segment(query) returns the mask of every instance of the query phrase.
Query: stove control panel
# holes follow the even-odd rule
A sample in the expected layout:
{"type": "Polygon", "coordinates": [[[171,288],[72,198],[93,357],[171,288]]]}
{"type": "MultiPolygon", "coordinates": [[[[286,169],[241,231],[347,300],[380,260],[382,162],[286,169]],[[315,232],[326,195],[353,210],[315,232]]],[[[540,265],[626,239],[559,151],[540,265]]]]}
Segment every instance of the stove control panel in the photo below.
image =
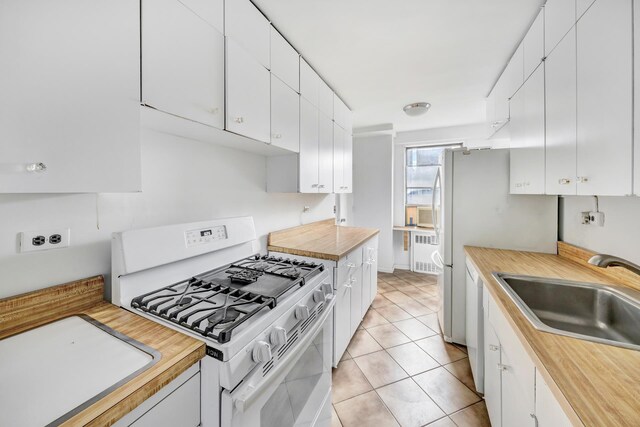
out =
{"type": "Polygon", "coordinates": [[[221,240],[224,240],[228,238],[227,233],[226,226],[223,225],[215,227],[197,230],[190,230],[185,232],[185,239],[187,247],[209,243],[221,240]]]}

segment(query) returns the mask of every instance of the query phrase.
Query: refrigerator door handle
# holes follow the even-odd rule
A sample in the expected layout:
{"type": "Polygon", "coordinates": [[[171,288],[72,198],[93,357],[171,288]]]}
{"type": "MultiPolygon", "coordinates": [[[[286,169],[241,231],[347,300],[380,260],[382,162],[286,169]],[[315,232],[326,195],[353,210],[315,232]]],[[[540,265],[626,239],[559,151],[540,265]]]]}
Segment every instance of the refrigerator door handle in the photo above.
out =
{"type": "Polygon", "coordinates": [[[432,251],[431,258],[433,262],[439,269],[443,269],[444,267],[444,265],[442,261],[442,258],[437,250],[433,252],[432,251]]]}

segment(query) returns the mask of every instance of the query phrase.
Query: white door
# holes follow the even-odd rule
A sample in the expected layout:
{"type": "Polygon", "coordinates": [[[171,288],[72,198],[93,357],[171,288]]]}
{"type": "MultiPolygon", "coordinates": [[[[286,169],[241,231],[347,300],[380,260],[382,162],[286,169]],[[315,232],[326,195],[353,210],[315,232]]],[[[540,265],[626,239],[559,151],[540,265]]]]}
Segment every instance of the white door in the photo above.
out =
{"type": "Polygon", "coordinates": [[[529,399],[533,391],[535,386],[533,381],[523,381],[522,371],[528,368],[531,372],[526,377],[534,378],[535,372],[535,368],[531,362],[520,357],[521,354],[517,352],[511,352],[503,345],[501,348],[501,363],[500,367],[501,377],[501,392],[502,398],[501,407],[502,413],[501,422],[503,426],[525,426],[535,427],[535,419],[531,417],[534,410],[534,401],[529,399]]]}
{"type": "Polygon", "coordinates": [[[271,141],[272,145],[295,152],[300,152],[300,98],[297,92],[292,89],[278,78],[272,74],[271,77],[271,141]]]}
{"type": "Polygon", "coordinates": [[[536,369],[535,400],[535,414],[538,427],[569,427],[573,425],[569,420],[561,406],[552,393],[541,374],[536,369]]]}
{"type": "Polygon", "coordinates": [[[351,193],[353,190],[353,141],[351,133],[348,131],[344,131],[343,164],[343,177],[344,193],[351,193]]]}
{"type": "Polygon", "coordinates": [[[225,3],[225,36],[232,38],[236,43],[249,53],[250,56],[264,67],[270,69],[270,51],[271,29],[269,22],[266,18],[253,4],[250,0],[227,0],[225,3]]]}
{"type": "Polygon", "coordinates": [[[351,337],[354,334],[361,322],[363,317],[362,307],[363,291],[362,273],[363,274],[362,266],[359,266],[350,270],[349,276],[351,296],[351,308],[350,329],[351,337]]]}
{"type": "Polygon", "coordinates": [[[371,294],[372,290],[371,279],[372,279],[371,272],[371,263],[368,261],[370,257],[370,248],[365,246],[362,250],[363,250],[362,280],[361,305],[361,317],[364,317],[371,304],[371,294]]]}
{"type": "Polygon", "coordinates": [[[541,64],[510,101],[511,119],[510,129],[511,135],[510,158],[510,190],[512,194],[544,194],[545,164],[544,91],[544,64],[541,64]]]}
{"type": "Polygon", "coordinates": [[[545,55],[544,48],[544,11],[541,9],[526,35],[523,41],[524,65],[524,80],[526,81],[529,77],[539,65],[545,55]]]}
{"type": "Polygon", "coordinates": [[[271,27],[271,72],[296,92],[299,92],[299,55],[295,50],[274,27],[271,27]]]}
{"type": "Polygon", "coordinates": [[[318,108],[319,100],[319,86],[321,81],[319,76],[317,74],[304,59],[300,58],[300,95],[314,106],[318,108]]]}
{"type": "Polygon", "coordinates": [[[317,166],[318,170],[318,193],[331,193],[333,190],[334,166],[333,149],[333,121],[321,112],[318,115],[318,162],[317,166]]]}
{"type": "Polygon", "coordinates": [[[619,0],[615,1],[596,1],[583,16],[577,24],[577,170],[578,184],[577,191],[579,195],[604,195],[619,196],[632,194],[632,108],[633,86],[632,63],[632,0],[619,0]]]}
{"type": "Polygon", "coordinates": [[[547,0],[544,9],[544,28],[545,38],[544,42],[545,48],[545,55],[548,56],[561,40],[566,35],[576,22],[576,5],[574,1],[558,0],[547,0]]]}
{"type": "Polygon", "coordinates": [[[576,195],[576,39],[575,28],[572,28],[545,60],[546,124],[546,171],[545,188],[547,194],[576,195]]]}
{"type": "Polygon", "coordinates": [[[241,47],[231,39],[226,37],[226,102],[226,130],[264,142],[270,142],[270,72],[255,60],[241,47]]]}
{"type": "Polygon", "coordinates": [[[369,306],[370,306],[378,291],[378,282],[377,278],[378,272],[378,264],[377,260],[378,254],[377,243],[377,239],[375,247],[371,247],[371,256],[369,262],[371,266],[370,271],[370,284],[371,288],[369,306]]]}
{"type": "Polygon", "coordinates": [[[224,38],[222,34],[178,0],[142,0],[142,102],[157,109],[185,118],[222,129],[224,128],[224,38]]]}
{"type": "Polygon", "coordinates": [[[334,193],[345,193],[344,172],[344,149],[345,151],[344,142],[345,144],[344,130],[339,125],[334,122],[333,127],[333,183],[334,193]]]}
{"type": "Polygon", "coordinates": [[[334,349],[333,366],[336,367],[343,355],[351,339],[351,288],[348,280],[338,285],[336,296],[336,301],[334,309],[334,349]]]}
{"type": "Polygon", "coordinates": [[[300,98],[300,143],[299,166],[299,191],[302,193],[318,193],[318,179],[319,173],[318,169],[319,159],[319,129],[318,112],[317,108],[304,98],[300,98]]]}
{"type": "Polygon", "coordinates": [[[114,192],[141,191],[141,178],[139,125],[140,115],[140,6],[138,0],[89,1],[85,0],[32,1],[6,0],[0,3],[0,160],[0,193],[88,192],[114,192]]]}
{"type": "Polygon", "coordinates": [[[333,102],[334,94],[331,89],[324,81],[320,80],[318,87],[318,106],[321,112],[324,113],[331,121],[334,117],[333,102]]]}
{"type": "Polygon", "coordinates": [[[465,323],[466,321],[465,335],[470,365],[474,382],[478,392],[483,393],[484,383],[484,353],[483,342],[484,338],[483,333],[483,314],[481,309],[482,305],[482,289],[483,285],[473,267],[467,262],[466,269],[466,310],[465,323]]]}
{"type": "Polygon", "coordinates": [[[502,411],[501,406],[502,395],[501,388],[501,372],[499,369],[501,365],[500,350],[500,343],[493,327],[489,322],[485,312],[484,319],[484,338],[485,366],[484,397],[492,427],[499,427],[503,425],[501,415],[502,411]]]}

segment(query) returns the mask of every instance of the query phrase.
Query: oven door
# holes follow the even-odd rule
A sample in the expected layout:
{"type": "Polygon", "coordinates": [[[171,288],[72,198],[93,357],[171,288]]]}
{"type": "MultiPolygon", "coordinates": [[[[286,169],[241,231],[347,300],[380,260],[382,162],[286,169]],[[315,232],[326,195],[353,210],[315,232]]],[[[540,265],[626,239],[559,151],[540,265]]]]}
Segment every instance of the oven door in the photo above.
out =
{"type": "Polygon", "coordinates": [[[303,338],[279,360],[277,365],[263,378],[258,382],[244,381],[232,391],[223,390],[221,398],[221,425],[232,427],[267,427],[328,426],[331,422],[331,377],[333,334],[333,299],[327,301],[328,306],[318,320],[303,338]]]}

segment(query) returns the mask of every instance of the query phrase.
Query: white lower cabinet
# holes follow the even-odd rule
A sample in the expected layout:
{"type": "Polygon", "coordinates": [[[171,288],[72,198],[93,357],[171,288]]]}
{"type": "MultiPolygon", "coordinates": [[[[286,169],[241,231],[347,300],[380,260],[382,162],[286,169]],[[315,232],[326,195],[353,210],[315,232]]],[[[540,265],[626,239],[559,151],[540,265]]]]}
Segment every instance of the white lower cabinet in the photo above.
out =
{"type": "MultiPolygon", "coordinates": [[[[361,265],[351,269],[349,273],[349,281],[351,288],[351,317],[350,326],[351,336],[354,334],[361,322],[366,311],[363,312],[363,304],[364,298],[363,293],[365,292],[363,284],[363,266],[361,265]]],[[[369,288],[367,294],[371,293],[369,288]]]]}
{"type": "Polygon", "coordinates": [[[550,427],[571,426],[567,416],[553,395],[520,341],[516,333],[485,286],[483,290],[485,315],[484,331],[485,343],[485,392],[484,397],[492,426],[509,427],[513,426],[550,427]]]}
{"type": "MultiPolygon", "coordinates": [[[[222,129],[224,128],[224,36],[211,25],[178,0],[142,0],[142,103],[154,108],[174,115],[222,129]]],[[[222,15],[221,7],[218,14],[222,15]]]]}
{"type": "Polygon", "coordinates": [[[336,296],[336,302],[334,308],[334,350],[333,365],[336,366],[342,357],[351,339],[351,288],[348,282],[337,283],[336,296]]]}
{"type": "Polygon", "coordinates": [[[167,385],[115,423],[113,427],[173,427],[177,426],[196,427],[201,424],[200,408],[201,383],[199,362],[188,369],[167,385]]]}

